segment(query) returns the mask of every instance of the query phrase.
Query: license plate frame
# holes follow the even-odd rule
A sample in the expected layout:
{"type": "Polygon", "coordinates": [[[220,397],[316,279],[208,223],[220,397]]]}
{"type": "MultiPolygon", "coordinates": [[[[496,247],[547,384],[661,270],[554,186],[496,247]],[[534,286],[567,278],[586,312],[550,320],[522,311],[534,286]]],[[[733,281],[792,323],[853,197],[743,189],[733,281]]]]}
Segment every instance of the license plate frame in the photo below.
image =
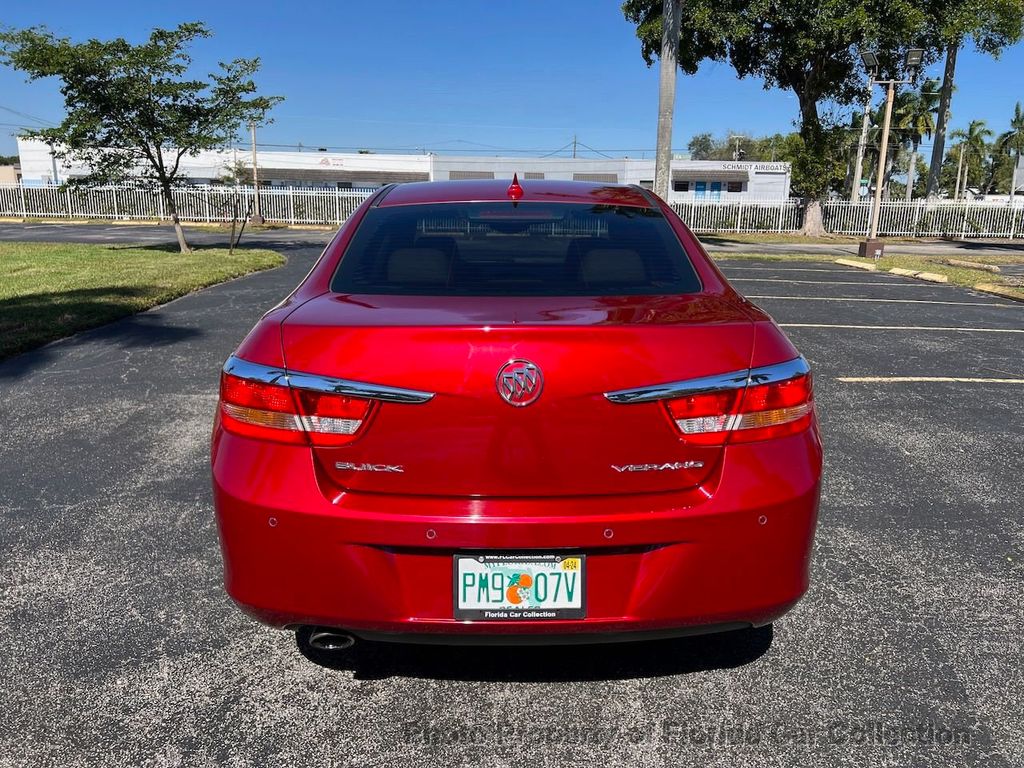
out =
{"type": "MultiPolygon", "coordinates": [[[[456,620],[513,623],[520,621],[544,621],[586,618],[587,598],[587,570],[586,555],[581,553],[521,552],[459,552],[452,556],[452,581],[453,615],[456,620]],[[507,599],[509,586],[519,586],[502,580],[500,589],[507,598],[482,608],[479,600],[463,601],[460,563],[464,561],[474,561],[472,571],[476,574],[481,572],[480,566],[488,567],[504,574],[508,570],[516,571],[521,568],[529,573],[531,581],[527,598],[519,608],[507,599]],[[579,599],[570,600],[570,605],[559,604],[554,608],[535,604],[539,585],[535,578],[538,574],[547,574],[544,583],[548,594],[564,586],[568,593],[572,574],[578,574],[578,582],[573,581],[573,592],[579,590],[579,599]],[[553,574],[563,574],[564,582],[556,576],[554,588],[549,582],[553,574]]],[[[522,598],[524,594],[521,586],[516,595],[522,598]]],[[[493,585],[488,586],[489,593],[493,585]]]]}

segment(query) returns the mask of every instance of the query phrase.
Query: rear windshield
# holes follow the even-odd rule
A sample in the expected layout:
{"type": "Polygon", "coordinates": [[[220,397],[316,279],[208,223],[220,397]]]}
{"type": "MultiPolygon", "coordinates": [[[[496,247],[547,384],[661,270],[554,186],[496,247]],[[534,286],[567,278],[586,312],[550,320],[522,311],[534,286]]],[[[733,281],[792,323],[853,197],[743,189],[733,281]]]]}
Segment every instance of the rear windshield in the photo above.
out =
{"type": "Polygon", "coordinates": [[[644,208],[608,205],[493,202],[416,205],[374,208],[368,211],[346,250],[330,287],[335,293],[461,296],[526,296],[680,294],[700,291],[700,284],[693,267],[671,227],[659,211],[644,208]]]}

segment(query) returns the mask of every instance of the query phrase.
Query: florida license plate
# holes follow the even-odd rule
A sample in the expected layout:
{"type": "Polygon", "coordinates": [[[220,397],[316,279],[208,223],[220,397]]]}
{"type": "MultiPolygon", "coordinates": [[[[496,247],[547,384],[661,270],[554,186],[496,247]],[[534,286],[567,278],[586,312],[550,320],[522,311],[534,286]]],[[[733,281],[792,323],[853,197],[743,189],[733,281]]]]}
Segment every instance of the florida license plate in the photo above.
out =
{"type": "Polygon", "coordinates": [[[505,621],[585,618],[585,598],[586,566],[585,555],[458,554],[454,556],[454,614],[456,619],[505,621]]]}

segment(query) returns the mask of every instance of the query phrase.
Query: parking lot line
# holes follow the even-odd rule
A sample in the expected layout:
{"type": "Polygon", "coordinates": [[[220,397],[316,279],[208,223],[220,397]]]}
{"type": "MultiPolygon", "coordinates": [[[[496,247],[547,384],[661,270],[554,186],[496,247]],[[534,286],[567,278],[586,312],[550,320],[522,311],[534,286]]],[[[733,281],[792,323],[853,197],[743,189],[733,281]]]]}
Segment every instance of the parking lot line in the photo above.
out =
{"type": "Polygon", "coordinates": [[[766,278],[732,277],[729,282],[761,282],[795,284],[822,285],[839,285],[872,286],[919,288],[934,288],[936,284],[918,283],[908,283],[904,281],[838,281],[794,280],[782,278],[766,278]]]}
{"type": "Polygon", "coordinates": [[[835,324],[815,323],[779,323],[780,327],[787,328],[814,328],[879,330],[900,331],[922,331],[955,332],[1004,333],[1011,333],[1024,334],[1024,329],[1007,329],[941,326],[906,326],[835,324]]]}
{"type": "Polygon", "coordinates": [[[791,300],[800,301],[830,301],[853,302],[892,303],[905,303],[962,306],[995,307],[1000,308],[1023,309],[1020,304],[980,302],[967,302],[932,300],[849,297],[826,297],[792,296],[752,295],[745,296],[749,299],[791,300]]]}
{"type": "Polygon", "coordinates": [[[780,267],[782,268],[768,267],[761,267],[730,265],[725,265],[720,262],[716,262],[717,266],[724,271],[731,270],[765,271],[778,272],[821,272],[843,274],[848,275],[856,273],[856,270],[844,269],[812,268],[780,267]]]}
{"type": "Polygon", "coordinates": [[[930,383],[934,382],[943,383],[969,383],[992,384],[1024,384],[1024,379],[1002,378],[947,377],[939,376],[871,376],[867,377],[836,377],[837,381],[845,383],[930,383]]]}

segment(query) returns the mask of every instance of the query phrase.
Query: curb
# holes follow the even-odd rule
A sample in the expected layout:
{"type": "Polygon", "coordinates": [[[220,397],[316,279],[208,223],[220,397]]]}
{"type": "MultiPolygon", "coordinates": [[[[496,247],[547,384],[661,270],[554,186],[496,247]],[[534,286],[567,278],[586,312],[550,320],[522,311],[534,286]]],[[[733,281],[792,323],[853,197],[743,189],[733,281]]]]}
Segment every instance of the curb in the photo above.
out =
{"type": "Polygon", "coordinates": [[[894,274],[900,276],[910,277],[930,282],[939,283],[948,283],[948,277],[937,273],[918,271],[903,268],[895,267],[888,270],[890,274],[894,274]]]}
{"type": "Polygon", "coordinates": [[[844,259],[836,259],[833,263],[868,271],[877,271],[877,267],[875,264],[871,263],[855,261],[844,259]]]}
{"type": "Polygon", "coordinates": [[[1024,303],[1024,298],[1019,293],[1015,293],[1003,286],[989,283],[981,283],[973,286],[972,289],[976,291],[997,296],[1003,298],[1024,303]]]}
{"type": "Polygon", "coordinates": [[[1000,266],[951,258],[944,261],[947,265],[986,271],[996,273],[1001,272],[1000,266]]]}

